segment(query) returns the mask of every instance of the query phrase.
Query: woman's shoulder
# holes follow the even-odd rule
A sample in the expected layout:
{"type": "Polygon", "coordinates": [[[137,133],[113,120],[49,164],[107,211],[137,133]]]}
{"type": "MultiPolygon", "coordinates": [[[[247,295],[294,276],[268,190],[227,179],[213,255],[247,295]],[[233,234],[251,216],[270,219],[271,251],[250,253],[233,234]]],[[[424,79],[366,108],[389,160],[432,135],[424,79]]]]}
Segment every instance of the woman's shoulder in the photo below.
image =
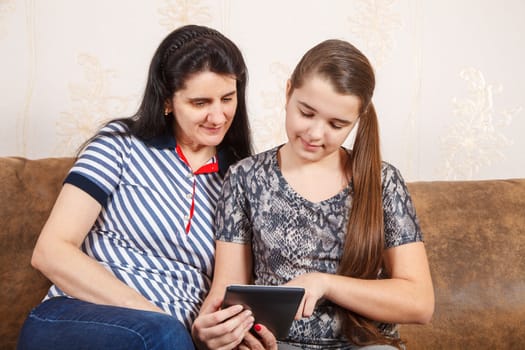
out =
{"type": "Polygon", "coordinates": [[[107,123],[100,128],[95,137],[95,138],[102,139],[107,140],[105,141],[112,140],[118,143],[124,142],[124,140],[130,141],[133,137],[131,133],[128,125],[121,120],[114,120],[107,123]]]}
{"type": "Polygon", "coordinates": [[[115,121],[111,121],[102,126],[90,140],[85,145],[83,153],[87,152],[90,153],[101,153],[111,152],[126,153],[126,150],[129,150],[132,143],[132,137],[126,124],[119,120],[115,121]]]}
{"type": "Polygon", "coordinates": [[[106,135],[121,136],[129,135],[130,130],[129,128],[123,121],[119,120],[112,120],[103,125],[98,132],[97,135],[106,136],[106,135]]]}

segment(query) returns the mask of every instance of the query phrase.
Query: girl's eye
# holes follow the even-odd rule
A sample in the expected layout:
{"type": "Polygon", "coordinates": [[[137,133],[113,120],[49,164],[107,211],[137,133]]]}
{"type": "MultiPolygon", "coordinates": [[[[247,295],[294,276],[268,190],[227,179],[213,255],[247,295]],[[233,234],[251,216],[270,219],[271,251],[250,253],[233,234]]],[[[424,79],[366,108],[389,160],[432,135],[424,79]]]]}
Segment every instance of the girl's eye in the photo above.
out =
{"type": "Polygon", "coordinates": [[[225,102],[228,102],[233,100],[233,98],[231,97],[226,97],[222,99],[224,103],[225,102]]]}
{"type": "Polygon", "coordinates": [[[338,124],[334,123],[332,123],[330,124],[332,128],[338,130],[338,129],[342,129],[342,126],[338,124]]]}

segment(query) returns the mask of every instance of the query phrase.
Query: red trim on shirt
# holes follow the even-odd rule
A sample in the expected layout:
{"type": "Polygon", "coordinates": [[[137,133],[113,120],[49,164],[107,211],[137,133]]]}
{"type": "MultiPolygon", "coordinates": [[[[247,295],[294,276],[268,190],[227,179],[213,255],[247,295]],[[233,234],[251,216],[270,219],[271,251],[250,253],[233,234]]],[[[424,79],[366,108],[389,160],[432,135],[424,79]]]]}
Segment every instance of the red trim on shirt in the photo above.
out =
{"type": "Polygon", "coordinates": [[[212,159],[212,163],[205,164],[198,169],[194,173],[182,150],[178,144],[176,147],[176,151],[179,156],[183,161],[192,171],[194,175],[209,173],[218,172],[219,168],[217,158],[215,155],[212,159]]]}
{"type": "MultiPolygon", "coordinates": [[[[215,155],[212,159],[212,162],[205,164],[195,171],[194,172],[189,163],[184,155],[182,150],[179,145],[176,145],[176,152],[181,159],[188,167],[192,172],[195,175],[210,173],[218,172],[219,168],[217,158],[215,155]]],[[[193,185],[192,198],[188,222],[186,226],[186,233],[188,234],[191,226],[191,222],[193,217],[195,205],[195,196],[196,180],[193,176],[193,185]]]]}

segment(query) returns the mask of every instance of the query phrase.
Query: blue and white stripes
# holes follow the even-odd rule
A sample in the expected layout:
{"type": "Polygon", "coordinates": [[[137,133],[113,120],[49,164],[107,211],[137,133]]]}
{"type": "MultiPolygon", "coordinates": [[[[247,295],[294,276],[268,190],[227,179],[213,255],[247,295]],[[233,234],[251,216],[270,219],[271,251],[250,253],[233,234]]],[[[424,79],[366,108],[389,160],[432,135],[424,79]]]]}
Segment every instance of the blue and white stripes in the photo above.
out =
{"type": "MultiPolygon", "coordinates": [[[[222,179],[218,172],[209,172],[196,175],[175,152],[175,140],[156,140],[147,144],[133,137],[117,134],[125,129],[121,123],[111,123],[84,151],[71,171],[66,181],[84,190],[102,204],[103,208],[94,226],[88,234],[82,247],[85,252],[99,261],[118,278],[137,290],[160,307],[190,326],[210,286],[213,269],[214,239],[212,230],[215,205],[219,196],[222,179]],[[193,200],[195,207],[191,218],[190,211],[193,200]],[[185,231],[190,219],[189,232],[185,231]]],[[[64,295],[55,285],[49,289],[48,297],[64,295]]]]}

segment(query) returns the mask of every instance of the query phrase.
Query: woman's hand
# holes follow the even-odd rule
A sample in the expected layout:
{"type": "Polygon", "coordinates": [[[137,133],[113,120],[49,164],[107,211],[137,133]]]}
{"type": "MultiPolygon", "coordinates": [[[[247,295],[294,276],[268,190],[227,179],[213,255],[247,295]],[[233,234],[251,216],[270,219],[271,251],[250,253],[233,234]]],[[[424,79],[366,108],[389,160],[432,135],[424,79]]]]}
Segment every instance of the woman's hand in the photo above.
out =
{"type": "Polygon", "coordinates": [[[236,305],[220,310],[222,299],[216,299],[206,304],[201,309],[200,314],[193,323],[191,331],[193,339],[198,349],[218,349],[222,350],[235,349],[242,341],[253,325],[254,321],[251,311],[243,309],[242,305],[236,305]]]}
{"type": "Polygon", "coordinates": [[[328,283],[326,280],[326,274],[315,272],[313,273],[309,273],[298,276],[286,283],[287,286],[301,287],[305,289],[305,294],[302,300],[295,317],[296,320],[306,317],[310,317],[312,314],[319,299],[323,298],[326,292],[328,283]]]}
{"type": "Polygon", "coordinates": [[[277,350],[278,346],[276,338],[270,330],[261,324],[256,324],[253,328],[257,336],[256,336],[251,333],[247,333],[243,341],[238,348],[240,350],[277,350]]]}

